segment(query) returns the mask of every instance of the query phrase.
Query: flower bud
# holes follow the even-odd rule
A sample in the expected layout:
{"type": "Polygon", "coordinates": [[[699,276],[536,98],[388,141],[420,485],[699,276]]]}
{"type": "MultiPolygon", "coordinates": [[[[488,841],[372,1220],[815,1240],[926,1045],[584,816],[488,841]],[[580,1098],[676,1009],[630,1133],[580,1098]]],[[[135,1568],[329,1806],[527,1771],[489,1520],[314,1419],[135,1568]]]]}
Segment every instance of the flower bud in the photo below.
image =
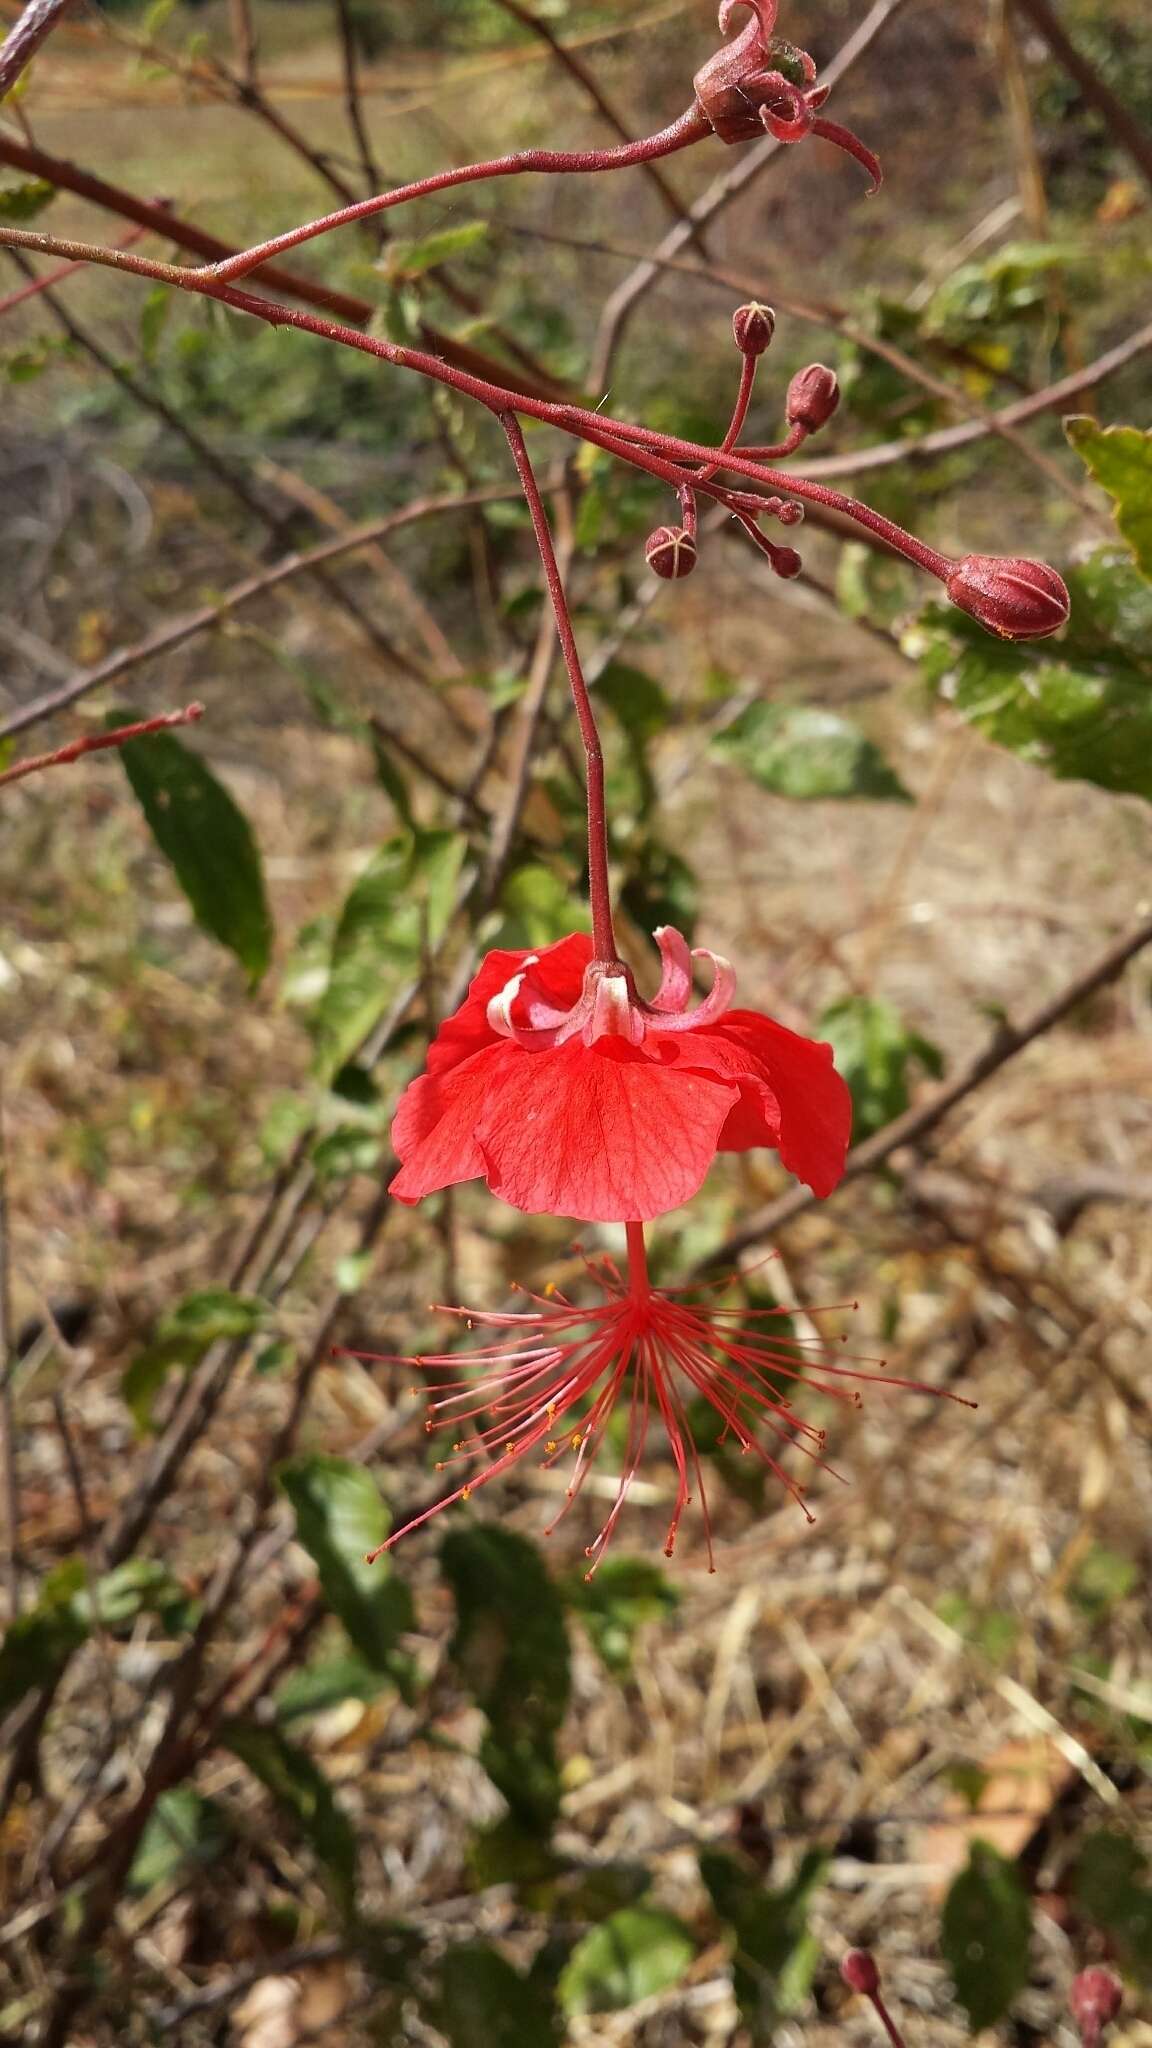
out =
{"type": "Polygon", "coordinates": [[[960,560],[946,580],[947,595],[954,604],[1004,639],[1022,641],[1043,638],[1057,631],[1069,617],[1070,602],[1067,588],[1058,573],[1046,564],[1022,558],[970,555],[960,560]]]}
{"type": "Polygon", "coordinates": [[[680,579],[690,574],[697,563],[697,546],[695,540],[684,527],[661,526],[650,534],[645,544],[645,556],[648,567],[656,575],[666,580],[680,579]]]}
{"type": "Polygon", "coordinates": [[[864,1950],[852,1950],[841,1961],[840,1974],[843,1981],[851,1989],[866,1996],[873,1997],[878,1993],[880,1981],[877,1967],[871,1954],[864,1950]]]}
{"type": "Polygon", "coordinates": [[[797,373],[789,384],[786,401],[786,418],[790,426],[801,426],[809,433],[817,431],[831,418],[840,401],[840,389],[834,372],[822,364],[811,364],[797,373]]]}
{"type": "Polygon", "coordinates": [[[1099,2041],[1102,2030],[1117,2017],[1122,2001],[1122,1987],[1116,1976],[1107,1968],[1098,1965],[1085,1968],[1073,1981],[1069,1995],[1069,2007],[1088,2048],[1092,2048],[1099,2041]]]}
{"type": "Polygon", "coordinates": [[[773,569],[783,579],[790,580],[799,574],[803,566],[801,557],[797,551],[791,548],[769,543],[770,557],[773,569]]]}
{"type": "Polygon", "coordinates": [[[732,324],[733,338],[738,349],[746,357],[760,357],[772,342],[776,316],[772,309],[753,300],[738,308],[733,316],[732,324]]]}

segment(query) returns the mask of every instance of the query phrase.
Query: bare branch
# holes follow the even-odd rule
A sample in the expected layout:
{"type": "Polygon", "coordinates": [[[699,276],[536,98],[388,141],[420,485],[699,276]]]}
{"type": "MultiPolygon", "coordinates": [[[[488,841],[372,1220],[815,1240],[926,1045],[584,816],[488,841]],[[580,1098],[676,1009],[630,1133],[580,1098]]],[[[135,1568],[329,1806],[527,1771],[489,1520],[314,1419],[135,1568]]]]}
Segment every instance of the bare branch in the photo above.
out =
{"type": "Polygon", "coordinates": [[[1095,66],[1079,51],[1069,37],[1049,0],[1012,0],[1014,4],[1043,38],[1055,60],[1077,85],[1084,99],[1099,113],[1113,138],[1129,155],[1147,180],[1152,184],[1152,136],[1112,90],[1095,66]]]}
{"type": "Polygon", "coordinates": [[[42,45],[72,4],[74,0],[29,0],[23,12],[0,46],[0,102],[5,98],[42,45]]]}

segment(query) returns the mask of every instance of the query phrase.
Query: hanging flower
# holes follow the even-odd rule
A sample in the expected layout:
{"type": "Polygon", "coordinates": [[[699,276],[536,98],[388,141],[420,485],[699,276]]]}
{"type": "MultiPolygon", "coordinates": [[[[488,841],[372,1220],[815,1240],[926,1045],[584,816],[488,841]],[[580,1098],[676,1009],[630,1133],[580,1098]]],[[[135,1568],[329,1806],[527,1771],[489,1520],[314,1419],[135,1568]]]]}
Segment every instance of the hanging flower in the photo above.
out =
{"type": "Polygon", "coordinates": [[[441,1310],[492,1336],[474,1350],[407,1357],[354,1353],[358,1358],[422,1369],[429,1403],[427,1432],[453,1431],[452,1453],[436,1470],[471,1462],[472,1474],[397,1530],[369,1561],[429,1519],[538,1451],[545,1471],[570,1461],[565,1499],[547,1534],[579,1496],[618,1405],[626,1406],[627,1430],[612,1507],[586,1553],[593,1570],[608,1546],[654,1430],[664,1434],[677,1481],[663,1549],[671,1557],[683,1513],[698,1498],[712,1570],[712,1533],[691,1409],[702,1400],[715,1416],[719,1441],[730,1439],[767,1469],[813,1522],[802,1484],[782,1467],[777,1452],[790,1447],[822,1469],[826,1432],[795,1411],[791,1394],[802,1387],[859,1408],[859,1384],[894,1386],[960,1401],[959,1395],[884,1373],[882,1360],[864,1368],[835,1361],[839,1339],[794,1337],[785,1308],[752,1309],[684,1299],[681,1291],[657,1291],[650,1284],[642,1224],[629,1224],[627,1275],[608,1256],[585,1262],[603,1299],[590,1305],[575,1304],[556,1289],[541,1297],[518,1290],[528,1306],[512,1315],[457,1308],[441,1310]]]}
{"type": "Polygon", "coordinates": [[[820,114],[831,88],[817,84],[816,65],[810,55],[774,33],[779,0],[720,0],[719,23],[722,34],[727,35],[734,15],[744,8],[754,17],[700,68],[693,80],[697,106],[718,138],[729,144],[758,139],[765,132],[786,145],[805,139],[809,134],[819,135],[853,156],[869,173],[874,191],[883,178],[877,157],[852,132],[820,114]]]}
{"type": "Polygon", "coordinates": [[[819,1196],[828,1196],[842,1177],[851,1124],[850,1092],[833,1067],[831,1047],[808,1040],[758,1012],[730,1009],[736,978],[727,960],[688,945],[679,933],[666,926],[655,932],[664,968],[652,1002],[641,1000],[625,964],[594,960],[591,938],[573,934],[538,952],[494,951],[485,958],[460,1009],[443,1024],[428,1054],[426,1071],[406,1088],[391,1129],[401,1167],[390,1188],[399,1200],[414,1204],[433,1191],[478,1177],[516,1209],[596,1221],[647,1220],[685,1203],[699,1190],[716,1152],[768,1147],[819,1196]],[[710,962],[714,982],[706,999],[690,1009],[692,957],[710,962]]]}

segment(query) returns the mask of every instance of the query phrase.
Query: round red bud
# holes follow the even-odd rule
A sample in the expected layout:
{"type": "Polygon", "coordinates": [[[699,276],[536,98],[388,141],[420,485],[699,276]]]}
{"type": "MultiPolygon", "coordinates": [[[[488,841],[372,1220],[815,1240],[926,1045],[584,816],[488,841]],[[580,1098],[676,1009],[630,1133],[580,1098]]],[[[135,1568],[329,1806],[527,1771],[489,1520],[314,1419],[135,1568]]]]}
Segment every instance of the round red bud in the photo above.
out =
{"type": "Polygon", "coordinates": [[[1122,1986],[1112,1971],[1096,1964],[1085,1969],[1074,1978],[1069,1995],[1069,2007],[1086,2043],[1099,2041],[1101,2030],[1117,2018],[1123,1998],[1122,1986]]]}
{"type": "Polygon", "coordinates": [[[738,349],[744,356],[755,358],[763,354],[771,343],[775,328],[776,316],[772,309],[753,300],[739,307],[733,315],[732,324],[733,338],[738,349]]]}
{"type": "Polygon", "coordinates": [[[1060,575],[1046,564],[1022,558],[969,555],[960,561],[946,580],[948,599],[991,631],[1008,640],[1021,641],[1043,638],[1057,631],[1067,620],[1070,608],[1069,593],[1060,575]]]}
{"type": "Polygon", "coordinates": [[[798,552],[792,548],[773,545],[771,556],[772,567],[779,576],[785,579],[792,579],[799,574],[803,566],[802,559],[798,552]]]}
{"type": "Polygon", "coordinates": [[[811,364],[795,374],[789,385],[786,400],[786,418],[790,426],[800,426],[810,433],[819,430],[832,416],[840,402],[840,389],[834,372],[822,364],[811,364]]]}
{"type": "Polygon", "coordinates": [[[863,1950],[852,1950],[841,1961],[840,1974],[843,1981],[850,1989],[872,1998],[878,1993],[880,1982],[878,1969],[870,1953],[863,1950]]]}
{"type": "Polygon", "coordinates": [[[690,574],[697,564],[697,547],[695,539],[682,527],[661,526],[650,534],[645,544],[645,556],[648,567],[656,575],[666,580],[680,579],[690,574]]]}

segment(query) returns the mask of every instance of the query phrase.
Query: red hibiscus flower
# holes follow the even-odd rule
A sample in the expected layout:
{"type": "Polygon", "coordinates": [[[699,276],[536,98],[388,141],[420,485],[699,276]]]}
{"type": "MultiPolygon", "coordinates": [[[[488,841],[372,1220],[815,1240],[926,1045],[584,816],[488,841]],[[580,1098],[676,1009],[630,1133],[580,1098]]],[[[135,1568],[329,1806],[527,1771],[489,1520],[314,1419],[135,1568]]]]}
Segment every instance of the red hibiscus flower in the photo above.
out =
{"type": "Polygon", "coordinates": [[[690,1009],[692,954],[680,933],[664,926],[655,934],[664,965],[660,987],[650,1003],[640,999],[627,966],[595,960],[590,937],[574,934],[539,952],[495,951],[486,956],[461,1007],[439,1030],[423,1073],[404,1091],[391,1136],[401,1166],[390,1191],[404,1203],[473,1178],[482,1178],[493,1194],[519,1209],[592,1221],[644,1221],[684,1204],[699,1190],[716,1152],[768,1147],[820,1197],[830,1193],[842,1177],[851,1123],[850,1096],[826,1045],[808,1040],[758,1012],[729,1009],[736,981],[728,962],[698,949],[694,957],[710,961],[715,979],[706,999],[690,1009]]]}

